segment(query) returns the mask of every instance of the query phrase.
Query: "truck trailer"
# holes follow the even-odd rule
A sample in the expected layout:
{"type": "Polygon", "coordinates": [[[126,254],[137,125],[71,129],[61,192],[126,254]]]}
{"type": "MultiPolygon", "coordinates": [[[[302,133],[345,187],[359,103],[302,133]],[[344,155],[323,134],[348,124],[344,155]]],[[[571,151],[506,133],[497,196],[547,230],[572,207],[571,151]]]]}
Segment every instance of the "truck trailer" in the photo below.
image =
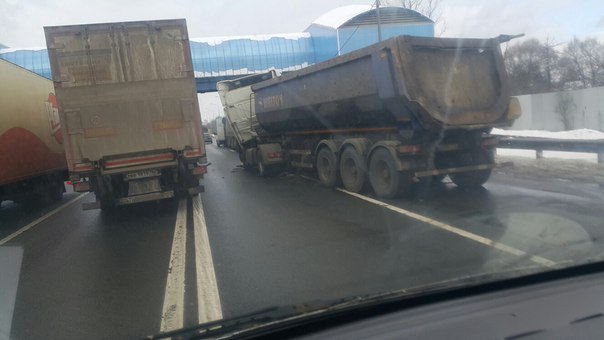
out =
{"type": "Polygon", "coordinates": [[[95,192],[96,202],[85,205],[85,209],[99,208],[106,209],[119,205],[197,194],[203,190],[199,180],[207,170],[206,156],[186,23],[184,19],[44,27],[60,117],[64,124],[66,157],[71,181],[78,192],[95,192]]]}
{"type": "Polygon", "coordinates": [[[489,134],[493,127],[508,126],[520,115],[519,101],[509,94],[508,81],[500,48],[501,37],[490,39],[468,39],[398,36],[324,62],[279,76],[273,71],[218,83],[217,87],[226,115],[234,130],[242,163],[245,168],[257,168],[261,175],[268,176],[286,169],[306,169],[315,171],[322,185],[332,187],[342,184],[346,190],[358,193],[371,187],[378,197],[393,198],[409,192],[411,184],[421,179],[442,180],[447,174],[457,186],[468,187],[480,186],[487,181],[494,166],[494,150],[498,140],[489,134]]]}
{"type": "Polygon", "coordinates": [[[61,199],[65,190],[64,183],[67,179],[67,166],[63,146],[63,138],[53,86],[50,80],[4,60],[0,60],[0,201],[11,200],[20,203],[28,202],[47,203],[61,199]]]}

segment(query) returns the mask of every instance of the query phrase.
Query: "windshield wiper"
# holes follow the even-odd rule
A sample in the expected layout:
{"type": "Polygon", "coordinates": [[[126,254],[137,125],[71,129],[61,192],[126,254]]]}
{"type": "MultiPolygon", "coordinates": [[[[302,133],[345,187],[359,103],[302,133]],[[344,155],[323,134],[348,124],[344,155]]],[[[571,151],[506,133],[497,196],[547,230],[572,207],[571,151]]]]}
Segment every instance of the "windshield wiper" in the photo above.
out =
{"type": "Polygon", "coordinates": [[[376,294],[361,295],[331,300],[320,300],[298,305],[269,307],[235,317],[218,320],[146,337],[145,339],[164,339],[174,337],[190,339],[197,339],[215,336],[227,336],[261,327],[304,318],[323,315],[327,313],[341,311],[398,300],[425,294],[431,294],[455,289],[465,286],[470,286],[510,277],[520,273],[526,275],[542,271],[542,267],[536,266],[524,267],[485,273],[481,273],[419,286],[376,294]]]}
{"type": "Polygon", "coordinates": [[[189,327],[184,328],[145,337],[144,339],[154,340],[157,339],[165,339],[175,337],[179,337],[187,339],[196,338],[202,338],[220,335],[244,329],[250,329],[274,321],[286,319],[290,317],[311,312],[339,304],[349,299],[337,299],[326,301],[320,300],[297,305],[283,306],[274,306],[261,309],[235,317],[222,319],[208,322],[189,327]]]}

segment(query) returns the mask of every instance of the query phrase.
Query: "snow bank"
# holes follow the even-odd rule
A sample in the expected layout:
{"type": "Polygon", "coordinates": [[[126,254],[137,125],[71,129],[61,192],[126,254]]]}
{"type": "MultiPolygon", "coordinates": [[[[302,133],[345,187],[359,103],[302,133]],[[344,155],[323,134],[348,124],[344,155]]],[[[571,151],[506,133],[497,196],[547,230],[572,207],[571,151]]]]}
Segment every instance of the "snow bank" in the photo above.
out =
{"type": "Polygon", "coordinates": [[[506,130],[494,128],[491,133],[494,135],[506,136],[527,137],[547,138],[554,139],[564,139],[587,140],[593,140],[604,139],[604,132],[588,129],[580,129],[576,130],[555,132],[539,130],[506,130]]]}
{"type": "Polygon", "coordinates": [[[309,66],[309,63],[305,62],[304,63],[276,69],[274,68],[259,70],[251,70],[247,68],[235,69],[230,69],[222,71],[206,72],[194,71],[195,77],[209,77],[220,76],[241,75],[243,76],[248,75],[267,72],[273,69],[277,70],[278,74],[284,71],[292,71],[301,69],[305,67],[309,66]]]}
{"type": "MultiPolygon", "coordinates": [[[[553,159],[576,160],[581,160],[586,161],[592,163],[598,163],[597,154],[593,153],[570,152],[554,151],[547,151],[543,150],[543,158],[553,159]]],[[[497,148],[497,155],[502,156],[511,156],[536,159],[536,151],[534,150],[497,148]]]]}

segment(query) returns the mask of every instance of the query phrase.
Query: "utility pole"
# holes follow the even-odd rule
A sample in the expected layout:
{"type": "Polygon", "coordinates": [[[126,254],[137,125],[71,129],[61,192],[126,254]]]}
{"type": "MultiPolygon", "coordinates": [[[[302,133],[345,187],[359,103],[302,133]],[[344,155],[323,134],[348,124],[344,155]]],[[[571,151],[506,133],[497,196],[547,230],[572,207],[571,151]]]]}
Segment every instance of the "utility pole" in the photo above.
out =
{"type": "Polygon", "coordinates": [[[378,40],[378,42],[381,42],[382,40],[381,24],[380,11],[380,0],[376,0],[376,6],[377,22],[378,40]]]}

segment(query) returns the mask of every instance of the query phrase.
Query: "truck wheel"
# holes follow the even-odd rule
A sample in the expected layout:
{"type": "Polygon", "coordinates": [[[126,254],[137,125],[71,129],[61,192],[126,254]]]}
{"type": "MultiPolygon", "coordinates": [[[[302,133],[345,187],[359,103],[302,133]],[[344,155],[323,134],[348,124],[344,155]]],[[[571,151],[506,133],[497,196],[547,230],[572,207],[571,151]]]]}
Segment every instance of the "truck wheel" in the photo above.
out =
{"type": "Polygon", "coordinates": [[[49,190],[51,190],[50,195],[51,193],[51,200],[54,201],[60,201],[62,198],[65,191],[64,184],[62,181],[56,181],[50,186],[49,190]]]}
{"type": "Polygon", "coordinates": [[[340,159],[340,175],[345,189],[352,192],[357,193],[362,192],[366,183],[366,176],[367,172],[365,163],[361,156],[358,154],[354,148],[348,147],[343,152],[340,159]]]}
{"type": "Polygon", "coordinates": [[[338,177],[337,168],[337,159],[335,154],[327,147],[322,147],[317,156],[316,165],[318,178],[319,178],[321,185],[331,188],[336,186],[338,177]]]}
{"type": "MultiPolygon", "coordinates": [[[[463,188],[472,188],[479,187],[487,181],[491,175],[492,169],[488,169],[484,170],[449,174],[449,176],[456,185],[463,188]]],[[[485,150],[479,149],[481,150],[476,150],[470,154],[462,154],[455,158],[454,161],[455,166],[464,166],[484,164],[492,164],[494,161],[494,156],[492,151],[485,150]]]]}
{"type": "Polygon", "coordinates": [[[252,168],[248,165],[247,165],[245,157],[245,149],[241,149],[239,146],[237,149],[239,157],[240,160],[245,171],[246,170],[250,170],[252,168]]]}
{"type": "Polygon", "coordinates": [[[377,196],[382,198],[391,199],[399,197],[401,193],[408,192],[410,187],[412,184],[412,178],[410,172],[401,172],[397,171],[395,161],[389,151],[381,147],[372,154],[369,164],[369,179],[372,187],[377,196]]]}
{"type": "Polygon", "coordinates": [[[109,212],[115,209],[115,205],[113,199],[108,195],[103,195],[99,198],[100,204],[100,208],[102,211],[109,212]]]}
{"type": "Polygon", "coordinates": [[[261,177],[265,178],[270,176],[270,173],[269,166],[265,165],[263,160],[261,156],[259,154],[258,157],[258,173],[261,177]]]}

